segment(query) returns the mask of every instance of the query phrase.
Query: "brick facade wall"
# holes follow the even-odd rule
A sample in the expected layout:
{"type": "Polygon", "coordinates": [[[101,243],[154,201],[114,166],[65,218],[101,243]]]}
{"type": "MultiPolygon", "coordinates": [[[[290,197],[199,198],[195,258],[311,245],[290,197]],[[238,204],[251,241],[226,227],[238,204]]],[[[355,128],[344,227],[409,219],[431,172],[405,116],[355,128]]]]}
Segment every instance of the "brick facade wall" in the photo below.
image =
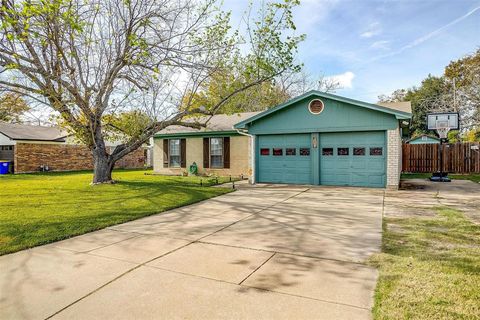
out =
{"type": "MultiPolygon", "coordinates": [[[[93,169],[93,161],[91,152],[86,146],[80,145],[56,144],[22,143],[15,144],[14,161],[14,172],[19,173],[36,172],[40,171],[40,166],[44,165],[48,166],[50,171],[63,171],[86,170],[93,169]]],[[[122,159],[117,162],[115,168],[143,168],[145,164],[144,148],[139,148],[122,159]]]]}
{"type": "Polygon", "coordinates": [[[387,187],[389,188],[398,189],[400,181],[401,168],[402,160],[402,143],[400,130],[398,129],[388,130],[387,133],[387,187]]]}

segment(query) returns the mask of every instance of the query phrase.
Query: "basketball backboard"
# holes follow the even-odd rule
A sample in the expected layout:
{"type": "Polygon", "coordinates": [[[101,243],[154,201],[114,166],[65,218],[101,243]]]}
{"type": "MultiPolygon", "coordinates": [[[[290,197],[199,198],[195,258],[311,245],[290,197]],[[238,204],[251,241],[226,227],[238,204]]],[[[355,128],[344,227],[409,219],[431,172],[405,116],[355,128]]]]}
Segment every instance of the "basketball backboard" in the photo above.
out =
{"type": "Polygon", "coordinates": [[[427,125],[429,130],[436,130],[440,129],[459,130],[459,114],[452,112],[448,112],[446,113],[433,113],[427,114],[427,125]]]}

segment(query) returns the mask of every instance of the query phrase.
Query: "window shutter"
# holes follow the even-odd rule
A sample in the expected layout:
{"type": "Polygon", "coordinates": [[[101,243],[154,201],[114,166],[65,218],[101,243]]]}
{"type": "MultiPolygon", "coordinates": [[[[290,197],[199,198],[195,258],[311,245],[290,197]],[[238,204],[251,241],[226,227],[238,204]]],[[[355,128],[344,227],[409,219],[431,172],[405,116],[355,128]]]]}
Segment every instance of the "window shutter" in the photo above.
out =
{"type": "Polygon", "coordinates": [[[203,138],[203,167],[205,168],[209,168],[210,153],[209,152],[209,138],[203,138]]]}
{"type": "Polygon", "coordinates": [[[169,146],[168,139],[163,139],[163,167],[166,168],[169,166],[169,146]]]}
{"type": "Polygon", "coordinates": [[[186,139],[180,139],[180,156],[181,168],[186,168],[186,139]]]}
{"type": "Polygon", "coordinates": [[[230,137],[226,137],[223,139],[223,143],[224,151],[223,149],[224,157],[224,168],[230,168],[230,137]]]}

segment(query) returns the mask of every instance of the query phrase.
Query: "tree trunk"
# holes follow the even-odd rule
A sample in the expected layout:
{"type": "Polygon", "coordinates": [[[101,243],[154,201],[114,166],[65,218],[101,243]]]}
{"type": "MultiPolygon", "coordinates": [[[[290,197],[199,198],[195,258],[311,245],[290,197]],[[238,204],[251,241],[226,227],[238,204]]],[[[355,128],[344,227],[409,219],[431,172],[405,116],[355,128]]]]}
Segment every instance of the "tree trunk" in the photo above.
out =
{"type": "Polygon", "coordinates": [[[98,148],[93,150],[94,167],[93,184],[108,183],[113,183],[112,176],[112,172],[115,162],[111,160],[110,156],[106,152],[106,150],[98,150],[98,148]]]}

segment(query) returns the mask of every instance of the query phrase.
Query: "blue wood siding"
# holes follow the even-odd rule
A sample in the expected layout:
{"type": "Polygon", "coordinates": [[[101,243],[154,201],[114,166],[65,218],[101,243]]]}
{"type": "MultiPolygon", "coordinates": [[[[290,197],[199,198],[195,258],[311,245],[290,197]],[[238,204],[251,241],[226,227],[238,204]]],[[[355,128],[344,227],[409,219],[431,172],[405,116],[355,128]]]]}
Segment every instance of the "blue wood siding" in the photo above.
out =
{"type": "Polygon", "coordinates": [[[325,108],[322,113],[315,115],[309,112],[308,107],[309,102],[316,97],[309,97],[287,107],[255,121],[248,128],[249,134],[258,134],[300,133],[323,132],[358,131],[391,130],[398,127],[398,121],[394,115],[374,110],[364,108],[343,102],[325,98],[320,98],[324,102],[325,108]]]}

